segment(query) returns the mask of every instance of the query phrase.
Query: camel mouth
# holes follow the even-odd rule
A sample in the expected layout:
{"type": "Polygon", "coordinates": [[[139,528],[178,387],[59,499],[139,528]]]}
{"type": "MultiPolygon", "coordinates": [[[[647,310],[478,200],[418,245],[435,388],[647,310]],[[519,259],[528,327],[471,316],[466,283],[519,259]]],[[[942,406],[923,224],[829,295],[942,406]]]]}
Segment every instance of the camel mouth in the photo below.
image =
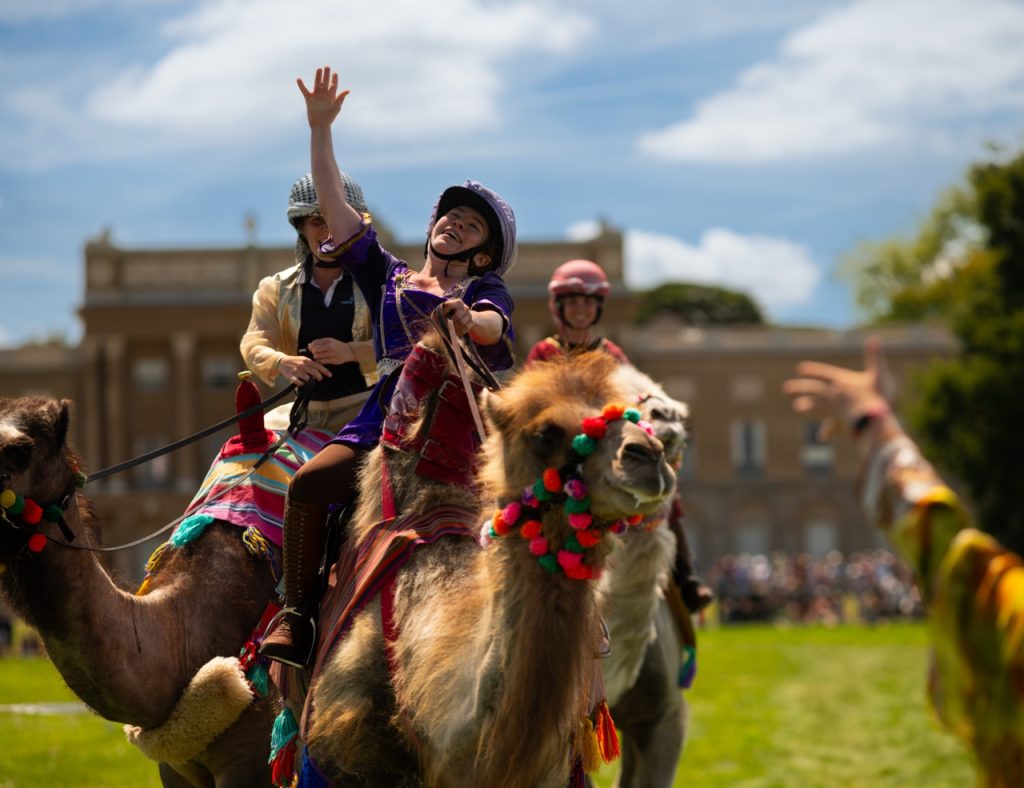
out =
{"type": "Polygon", "coordinates": [[[646,515],[654,514],[667,503],[675,492],[676,480],[674,471],[663,457],[658,464],[645,469],[643,474],[624,474],[621,470],[611,469],[606,473],[602,483],[603,490],[595,494],[594,512],[599,516],[610,519],[636,513],[646,515]]]}

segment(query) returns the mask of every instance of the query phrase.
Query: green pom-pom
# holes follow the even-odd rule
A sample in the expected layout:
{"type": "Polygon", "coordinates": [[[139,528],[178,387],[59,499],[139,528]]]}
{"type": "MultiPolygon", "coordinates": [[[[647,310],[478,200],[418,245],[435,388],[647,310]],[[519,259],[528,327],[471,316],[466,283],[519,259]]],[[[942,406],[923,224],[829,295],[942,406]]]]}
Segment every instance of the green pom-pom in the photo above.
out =
{"type": "Polygon", "coordinates": [[[493,523],[489,528],[488,533],[488,537],[492,540],[498,539],[500,535],[495,529],[493,523]]]}
{"type": "Polygon", "coordinates": [[[575,533],[571,533],[565,541],[564,545],[564,549],[573,553],[581,553],[585,551],[585,548],[579,542],[575,533]]]}
{"type": "Polygon", "coordinates": [[[536,498],[541,501],[550,501],[555,494],[546,489],[542,478],[539,478],[533,483],[532,490],[536,498]]]}
{"type": "Polygon", "coordinates": [[[42,517],[48,522],[57,523],[63,518],[63,509],[59,506],[55,504],[51,504],[44,509],[42,517]]]}
{"type": "Polygon", "coordinates": [[[262,664],[261,660],[256,660],[249,669],[246,676],[255,691],[263,698],[267,695],[269,688],[269,675],[266,667],[262,664]]]}
{"type": "Polygon", "coordinates": [[[630,407],[624,410],[623,414],[623,418],[631,422],[636,423],[640,420],[641,416],[640,411],[635,408],[630,407]]]}
{"type": "Polygon", "coordinates": [[[179,524],[169,540],[173,547],[179,548],[189,543],[199,537],[207,525],[214,522],[215,518],[211,515],[205,514],[198,514],[187,518],[179,524]]]}
{"type": "Polygon", "coordinates": [[[578,454],[582,456],[588,456],[593,453],[596,447],[596,441],[585,434],[580,433],[573,438],[572,443],[572,449],[578,454]]]}
{"type": "Polygon", "coordinates": [[[272,762],[280,751],[293,739],[295,738],[298,732],[298,727],[290,709],[286,706],[279,714],[275,720],[272,731],[270,757],[268,762],[272,762]]]}
{"type": "Polygon", "coordinates": [[[87,475],[80,471],[76,471],[73,476],[73,480],[74,486],[78,489],[82,489],[85,485],[87,481],[87,475]]]}
{"type": "Polygon", "coordinates": [[[559,569],[556,557],[550,553],[545,554],[545,555],[538,557],[538,563],[546,570],[550,573],[556,572],[559,569]]]}
{"type": "Polygon", "coordinates": [[[577,500],[568,497],[564,504],[564,509],[567,514],[582,513],[587,512],[590,506],[591,500],[589,496],[585,496],[584,498],[577,500]]]}
{"type": "Polygon", "coordinates": [[[25,505],[25,501],[23,497],[19,495],[16,495],[14,503],[10,506],[6,508],[11,515],[19,515],[24,511],[25,505]]]}

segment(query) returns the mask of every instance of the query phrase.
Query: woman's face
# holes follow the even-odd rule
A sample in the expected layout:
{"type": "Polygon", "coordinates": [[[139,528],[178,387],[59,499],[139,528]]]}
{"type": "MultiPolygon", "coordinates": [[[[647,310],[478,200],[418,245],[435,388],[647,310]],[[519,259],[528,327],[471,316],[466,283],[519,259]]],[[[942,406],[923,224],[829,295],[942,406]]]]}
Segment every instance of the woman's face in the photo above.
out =
{"type": "Polygon", "coordinates": [[[302,235],[316,259],[324,259],[319,252],[320,244],[325,241],[331,236],[326,222],[322,216],[318,215],[312,215],[303,217],[300,231],[302,235]]]}
{"type": "Polygon", "coordinates": [[[485,219],[478,211],[467,206],[456,206],[438,219],[432,231],[432,245],[442,254],[453,254],[482,245],[489,239],[489,229],[485,219]]]}
{"type": "Polygon", "coordinates": [[[597,317],[599,302],[596,297],[578,294],[561,297],[562,314],[567,326],[579,330],[587,329],[593,325],[597,317]]]}

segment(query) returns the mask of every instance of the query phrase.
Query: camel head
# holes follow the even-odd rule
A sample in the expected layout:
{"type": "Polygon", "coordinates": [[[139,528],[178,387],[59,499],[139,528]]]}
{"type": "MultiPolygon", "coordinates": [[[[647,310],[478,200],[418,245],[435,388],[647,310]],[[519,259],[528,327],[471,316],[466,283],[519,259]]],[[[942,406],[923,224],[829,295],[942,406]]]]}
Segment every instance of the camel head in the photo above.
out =
{"type": "Polygon", "coordinates": [[[662,442],[668,462],[677,470],[681,466],[686,438],[686,421],[689,416],[689,409],[686,403],[674,399],[668,395],[662,386],[647,375],[631,365],[621,365],[617,371],[617,376],[622,385],[630,392],[629,400],[640,410],[645,420],[653,427],[655,436],[662,442]]]}
{"type": "Polygon", "coordinates": [[[78,470],[79,460],[66,443],[70,416],[70,401],[43,397],[0,398],[0,535],[0,560],[7,559],[28,544],[30,550],[45,543],[31,537],[58,520],[84,478],[78,470]]]}
{"type": "Polygon", "coordinates": [[[605,530],[620,530],[627,518],[634,522],[658,510],[674,494],[675,474],[666,460],[664,447],[634,409],[628,408],[628,392],[617,382],[615,361],[603,353],[590,353],[535,365],[519,374],[508,387],[485,398],[484,409],[491,427],[480,480],[503,507],[506,516],[495,523],[501,533],[504,520],[530,542],[529,550],[543,563],[547,560],[533,534],[537,526],[523,526],[520,510],[545,512],[541,537],[570,577],[563,552],[578,552],[579,541],[585,549],[599,541],[605,530]],[[574,516],[588,514],[592,522],[574,516]]]}

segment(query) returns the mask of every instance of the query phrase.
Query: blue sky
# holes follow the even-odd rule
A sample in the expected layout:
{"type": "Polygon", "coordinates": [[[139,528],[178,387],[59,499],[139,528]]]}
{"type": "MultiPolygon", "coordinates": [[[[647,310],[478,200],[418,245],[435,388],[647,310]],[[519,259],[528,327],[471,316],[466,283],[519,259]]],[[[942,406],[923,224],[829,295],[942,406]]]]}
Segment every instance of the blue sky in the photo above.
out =
{"type": "Polygon", "coordinates": [[[373,212],[403,239],[418,239],[440,188],[472,176],[501,192],[517,211],[521,238],[541,240],[587,235],[600,217],[626,232],[627,282],[637,288],[673,279],[712,283],[750,292],[774,321],[844,327],[857,321],[850,289],[834,275],[837,262],[861,241],[912,232],[942,190],[956,182],[991,141],[1019,148],[1024,140],[1024,7],[1020,0],[546,0],[382,0],[361,4],[325,0],[0,0],[0,269],[4,286],[0,346],[59,331],[77,340],[84,242],[109,227],[115,243],[128,247],[237,245],[245,241],[244,215],[255,215],[259,243],[284,245],[293,237],[283,214],[290,183],[308,169],[308,133],[295,78],[330,63],[352,91],[334,134],[339,161],[363,186],[373,212]]]}

